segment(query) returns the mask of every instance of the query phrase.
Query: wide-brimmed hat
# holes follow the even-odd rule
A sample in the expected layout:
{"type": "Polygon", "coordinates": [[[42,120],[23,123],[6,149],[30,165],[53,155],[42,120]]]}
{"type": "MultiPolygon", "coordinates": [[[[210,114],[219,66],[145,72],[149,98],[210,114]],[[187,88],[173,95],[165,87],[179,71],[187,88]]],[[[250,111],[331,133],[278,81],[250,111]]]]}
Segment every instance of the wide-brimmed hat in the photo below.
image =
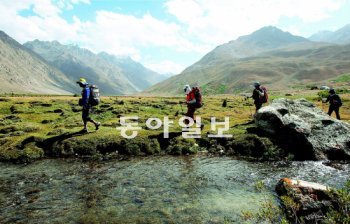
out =
{"type": "Polygon", "coordinates": [[[77,81],[78,84],[87,85],[88,84],[86,80],[87,79],[81,78],[77,81]]]}

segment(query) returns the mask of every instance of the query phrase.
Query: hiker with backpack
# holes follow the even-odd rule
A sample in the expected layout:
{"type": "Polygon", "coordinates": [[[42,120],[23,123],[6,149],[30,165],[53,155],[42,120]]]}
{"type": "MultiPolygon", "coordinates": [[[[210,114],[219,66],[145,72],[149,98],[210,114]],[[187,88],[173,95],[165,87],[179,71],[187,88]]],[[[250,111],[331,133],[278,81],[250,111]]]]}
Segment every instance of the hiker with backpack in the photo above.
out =
{"type": "MultiPolygon", "coordinates": [[[[202,95],[199,87],[196,83],[192,89],[190,86],[191,85],[185,85],[184,90],[186,97],[187,111],[185,115],[186,116],[192,118],[195,122],[194,117],[195,110],[202,107],[203,106],[202,99],[202,95]]],[[[203,129],[204,125],[202,123],[201,125],[201,129],[203,129]]],[[[186,121],[187,123],[189,122],[187,121],[186,121]]]]}
{"type": "Polygon", "coordinates": [[[342,101],[339,95],[338,96],[333,88],[329,90],[329,94],[330,94],[327,98],[323,103],[325,103],[329,102],[329,107],[328,114],[330,117],[333,112],[334,111],[338,120],[340,120],[340,117],[339,110],[342,105],[342,101]]]}
{"type": "Polygon", "coordinates": [[[89,117],[91,107],[94,106],[98,105],[99,101],[100,101],[98,88],[94,85],[90,86],[84,78],[80,78],[79,82],[78,80],[77,82],[82,89],[82,97],[79,101],[79,105],[83,107],[82,112],[82,117],[84,125],[82,132],[87,133],[88,131],[87,126],[88,122],[92,122],[95,126],[95,129],[98,130],[100,126],[100,122],[97,122],[90,118],[90,115],[89,117]]]}
{"type": "Polygon", "coordinates": [[[267,89],[260,84],[259,82],[255,82],[254,84],[254,88],[252,96],[256,108],[256,112],[261,108],[263,104],[268,102],[268,98],[267,89]]]}

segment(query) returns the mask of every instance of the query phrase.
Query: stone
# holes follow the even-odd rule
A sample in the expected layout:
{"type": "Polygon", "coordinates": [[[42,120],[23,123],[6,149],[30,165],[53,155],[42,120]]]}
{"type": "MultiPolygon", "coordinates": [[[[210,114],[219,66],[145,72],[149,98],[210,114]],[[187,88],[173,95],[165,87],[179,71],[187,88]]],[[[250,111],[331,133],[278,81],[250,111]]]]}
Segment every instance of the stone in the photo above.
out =
{"type": "Polygon", "coordinates": [[[326,186],[317,183],[300,180],[295,180],[287,178],[282,178],[276,186],[276,191],[281,200],[283,206],[289,219],[294,220],[297,218],[299,220],[303,220],[307,223],[319,223],[325,218],[327,213],[331,210],[333,203],[331,198],[328,193],[330,189],[326,186]]]}
{"type": "Polygon", "coordinates": [[[255,123],[262,132],[275,141],[280,147],[293,154],[296,160],[322,160],[326,159],[333,160],[350,160],[350,124],[334,119],[310,102],[304,99],[292,100],[282,98],[274,100],[269,106],[261,108],[255,116],[255,123]]]}

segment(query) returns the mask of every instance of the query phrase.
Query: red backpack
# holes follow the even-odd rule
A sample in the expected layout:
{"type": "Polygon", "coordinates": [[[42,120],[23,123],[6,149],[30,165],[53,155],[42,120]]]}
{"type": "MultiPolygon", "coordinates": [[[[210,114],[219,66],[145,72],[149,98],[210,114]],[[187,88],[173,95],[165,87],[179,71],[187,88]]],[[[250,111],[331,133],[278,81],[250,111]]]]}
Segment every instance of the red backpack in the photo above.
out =
{"type": "Polygon", "coordinates": [[[265,87],[261,86],[260,89],[263,91],[264,95],[260,97],[260,102],[263,103],[267,103],[268,101],[268,96],[267,89],[265,87]]]}

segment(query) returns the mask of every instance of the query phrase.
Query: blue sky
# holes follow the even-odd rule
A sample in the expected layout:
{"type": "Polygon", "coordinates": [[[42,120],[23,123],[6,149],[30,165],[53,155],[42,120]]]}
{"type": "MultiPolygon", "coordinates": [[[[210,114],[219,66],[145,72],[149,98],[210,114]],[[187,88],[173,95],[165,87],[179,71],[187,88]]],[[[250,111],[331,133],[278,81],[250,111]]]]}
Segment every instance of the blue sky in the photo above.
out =
{"type": "Polygon", "coordinates": [[[350,0],[243,0],[120,0],[0,0],[0,28],[21,43],[35,39],[44,40],[57,40],[64,44],[77,44],[82,47],[89,49],[97,53],[103,51],[117,55],[129,56],[150,68],[161,73],[178,73],[188,66],[197,61],[216,46],[250,33],[264,26],[272,25],[296,35],[307,37],[321,30],[336,30],[350,23],[350,0]]]}

